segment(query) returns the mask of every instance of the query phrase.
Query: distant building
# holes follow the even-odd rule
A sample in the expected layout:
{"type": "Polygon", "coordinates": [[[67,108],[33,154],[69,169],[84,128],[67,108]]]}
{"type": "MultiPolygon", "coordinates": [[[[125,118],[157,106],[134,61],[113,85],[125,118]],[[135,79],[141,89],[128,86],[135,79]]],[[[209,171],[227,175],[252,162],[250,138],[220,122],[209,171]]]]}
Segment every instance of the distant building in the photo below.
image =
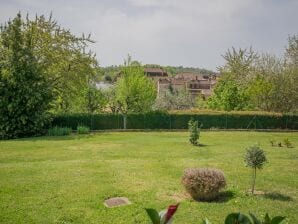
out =
{"type": "Polygon", "coordinates": [[[203,95],[203,97],[208,98],[212,93],[214,87],[216,83],[216,77],[215,75],[211,75],[211,76],[199,74],[189,73],[180,73],[173,77],[154,77],[157,81],[157,88],[158,94],[162,94],[170,90],[179,92],[180,91],[186,91],[190,93],[193,97],[200,95],[203,95]]]}
{"type": "Polygon", "coordinates": [[[168,75],[166,71],[165,71],[161,68],[144,68],[144,72],[146,76],[150,78],[156,82],[161,78],[166,77],[168,77],[168,75]]]}

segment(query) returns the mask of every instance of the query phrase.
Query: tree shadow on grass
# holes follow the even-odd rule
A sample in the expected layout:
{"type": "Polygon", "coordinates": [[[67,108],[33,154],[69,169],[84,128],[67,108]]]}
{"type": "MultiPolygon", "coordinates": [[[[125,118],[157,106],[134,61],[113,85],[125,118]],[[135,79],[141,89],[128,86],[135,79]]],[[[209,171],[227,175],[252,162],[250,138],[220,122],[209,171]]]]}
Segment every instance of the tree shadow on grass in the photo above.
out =
{"type": "Polygon", "coordinates": [[[214,199],[210,201],[206,201],[198,200],[198,202],[213,203],[225,203],[229,201],[233,198],[234,198],[235,194],[233,191],[228,190],[226,191],[220,192],[218,196],[214,199]]]}
{"type": "Polygon", "coordinates": [[[230,201],[233,197],[234,199],[235,193],[232,191],[228,190],[226,191],[220,192],[219,196],[213,201],[219,203],[224,203],[230,201]]]}
{"type": "Polygon", "coordinates": [[[269,193],[265,193],[263,196],[264,198],[273,200],[286,201],[293,201],[293,198],[287,195],[282,194],[277,192],[267,192],[269,193]]]}
{"type": "Polygon", "coordinates": [[[88,134],[80,134],[82,135],[74,134],[62,136],[47,136],[49,135],[40,136],[25,138],[21,138],[10,140],[13,141],[29,141],[33,142],[40,141],[57,141],[74,140],[86,139],[93,138],[94,136],[94,134],[90,133],[88,134]]]}

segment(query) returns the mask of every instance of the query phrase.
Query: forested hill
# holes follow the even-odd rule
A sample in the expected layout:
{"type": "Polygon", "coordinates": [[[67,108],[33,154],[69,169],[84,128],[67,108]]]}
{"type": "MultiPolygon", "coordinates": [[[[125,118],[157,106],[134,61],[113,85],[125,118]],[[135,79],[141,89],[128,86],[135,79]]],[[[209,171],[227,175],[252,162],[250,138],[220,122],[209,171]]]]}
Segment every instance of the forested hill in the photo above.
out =
{"type": "MultiPolygon", "coordinates": [[[[216,73],[214,71],[201,68],[192,67],[174,66],[164,66],[153,64],[147,64],[143,66],[145,67],[156,68],[162,68],[170,75],[176,75],[177,73],[188,72],[192,72],[192,73],[208,75],[216,73]]],[[[104,81],[109,81],[113,80],[116,75],[119,71],[121,67],[122,66],[113,65],[112,66],[102,67],[100,76],[102,77],[100,78],[106,80],[104,81]]]]}

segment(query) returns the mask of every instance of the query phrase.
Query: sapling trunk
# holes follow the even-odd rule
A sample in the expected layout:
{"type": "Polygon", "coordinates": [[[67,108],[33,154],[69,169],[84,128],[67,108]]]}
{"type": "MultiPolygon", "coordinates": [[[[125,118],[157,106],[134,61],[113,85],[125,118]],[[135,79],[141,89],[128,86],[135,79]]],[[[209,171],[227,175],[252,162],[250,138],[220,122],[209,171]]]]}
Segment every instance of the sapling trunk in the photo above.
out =
{"type": "Polygon", "coordinates": [[[252,194],[254,194],[255,185],[256,177],[256,168],[253,168],[253,174],[252,187],[252,194]]]}
{"type": "Polygon", "coordinates": [[[127,127],[127,115],[125,114],[123,114],[123,129],[126,129],[127,127]]]}

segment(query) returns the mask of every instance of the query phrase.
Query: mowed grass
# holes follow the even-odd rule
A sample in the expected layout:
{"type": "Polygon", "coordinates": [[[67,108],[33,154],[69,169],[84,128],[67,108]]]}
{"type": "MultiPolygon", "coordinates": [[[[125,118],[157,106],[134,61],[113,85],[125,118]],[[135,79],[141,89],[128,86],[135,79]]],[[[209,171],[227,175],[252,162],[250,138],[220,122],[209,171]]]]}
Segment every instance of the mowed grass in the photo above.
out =
{"type": "Polygon", "coordinates": [[[212,132],[202,131],[201,136],[201,143],[205,146],[199,147],[191,146],[188,142],[188,132],[107,132],[81,136],[74,135],[65,137],[42,137],[16,140],[0,141],[0,223],[7,223],[123,223],[150,223],[143,208],[151,207],[162,210],[170,204],[181,202],[180,206],[175,218],[175,224],[199,224],[203,218],[208,217],[213,224],[222,222],[228,213],[239,211],[245,213],[251,212],[261,217],[267,212],[271,215],[283,215],[287,217],[287,223],[298,223],[298,133],[240,132],[212,132]],[[190,167],[213,167],[223,170],[227,180],[226,197],[216,202],[195,202],[188,197],[181,184],[181,178],[184,169],[190,167]],[[257,190],[264,191],[265,195],[252,196],[247,194],[251,181],[251,170],[244,165],[243,159],[245,148],[254,143],[259,143],[266,152],[269,162],[257,175],[257,190]],[[133,204],[127,206],[114,208],[106,208],[103,204],[103,200],[116,196],[128,197],[133,204]],[[281,140],[289,138],[295,148],[285,148],[271,147],[269,139],[281,140]]]}

